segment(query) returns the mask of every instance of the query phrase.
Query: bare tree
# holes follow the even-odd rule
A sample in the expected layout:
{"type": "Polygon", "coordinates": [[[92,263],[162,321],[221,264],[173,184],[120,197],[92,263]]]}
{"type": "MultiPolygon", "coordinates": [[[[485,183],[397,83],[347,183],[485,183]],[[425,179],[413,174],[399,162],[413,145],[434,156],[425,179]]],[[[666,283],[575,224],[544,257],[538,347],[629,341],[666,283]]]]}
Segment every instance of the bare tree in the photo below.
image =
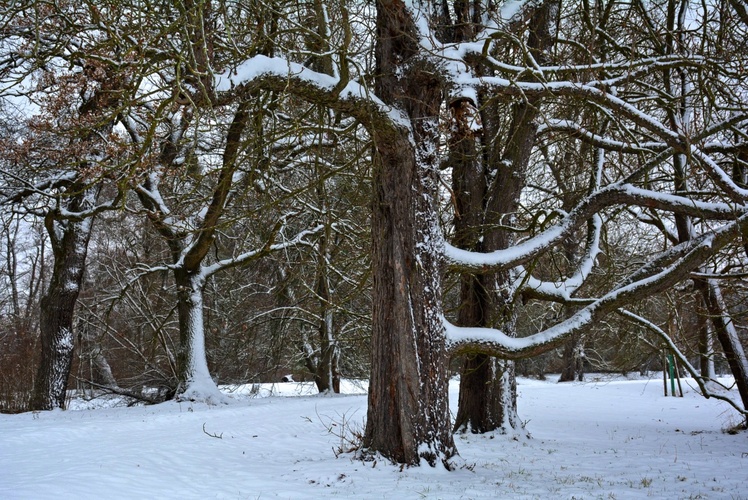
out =
{"type": "Polygon", "coordinates": [[[89,18],[89,13],[78,9],[46,4],[35,9],[18,2],[2,10],[4,45],[2,75],[5,98],[15,100],[23,126],[5,146],[11,154],[1,172],[5,180],[4,203],[16,205],[21,211],[42,218],[52,247],[54,262],[47,288],[41,300],[40,322],[42,355],[31,404],[36,409],[63,408],[75,341],[74,330],[74,313],[85,269],[88,244],[94,215],[118,207],[126,190],[127,167],[117,168],[127,164],[127,155],[112,134],[119,107],[129,99],[128,74],[119,66],[101,60],[117,48],[99,36],[97,24],[89,18]],[[105,184],[108,191],[99,199],[105,184]]]}

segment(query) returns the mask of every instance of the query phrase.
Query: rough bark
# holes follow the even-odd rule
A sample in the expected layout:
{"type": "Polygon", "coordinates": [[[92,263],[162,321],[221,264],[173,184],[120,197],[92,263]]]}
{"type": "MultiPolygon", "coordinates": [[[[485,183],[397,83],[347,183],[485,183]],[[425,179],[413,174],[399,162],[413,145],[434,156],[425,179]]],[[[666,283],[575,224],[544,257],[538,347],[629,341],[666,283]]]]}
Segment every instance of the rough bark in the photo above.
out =
{"type": "Polygon", "coordinates": [[[225,402],[225,397],[220,392],[212,379],[208,368],[205,344],[203,308],[203,292],[204,282],[199,273],[190,272],[182,268],[175,268],[174,274],[177,287],[179,332],[180,339],[177,362],[178,387],[176,392],[178,399],[189,400],[196,400],[214,404],[225,402]]]}
{"type": "MultiPolygon", "coordinates": [[[[508,248],[514,242],[511,232],[500,228],[510,224],[519,202],[536,130],[533,121],[537,111],[533,104],[516,103],[509,138],[504,151],[497,151],[496,144],[482,155],[487,160],[485,176],[493,179],[489,186],[483,186],[467,177],[457,196],[458,200],[462,197],[476,198],[481,191],[485,192],[480,211],[482,219],[478,227],[483,228],[481,250],[488,251],[508,248]]],[[[521,430],[522,425],[517,413],[516,400],[516,386],[514,362],[508,360],[496,361],[483,354],[467,356],[460,378],[460,396],[455,428],[479,433],[497,430],[512,432],[521,430]]],[[[461,311],[466,313],[458,319],[460,326],[494,326],[510,334],[515,331],[516,310],[511,290],[511,277],[507,271],[483,275],[480,279],[463,277],[461,311]]],[[[490,107],[483,114],[487,137],[491,137],[496,124],[498,112],[490,107]]],[[[471,217],[466,213],[462,213],[463,220],[457,225],[457,234],[468,238],[471,230],[460,226],[471,223],[471,217]]],[[[472,210],[470,200],[466,200],[465,209],[472,210]]],[[[461,174],[468,169],[460,169],[461,174]]]]}
{"type": "MultiPolygon", "coordinates": [[[[74,221],[57,219],[54,212],[49,212],[46,217],[45,224],[50,236],[54,258],[54,263],[49,285],[40,303],[40,318],[41,362],[36,376],[30,408],[34,410],[49,410],[57,408],[65,408],[66,391],[71,368],[75,344],[74,327],[74,312],[83,279],[89,239],[91,234],[93,220],[74,221]]],[[[86,193],[81,193],[72,198],[68,208],[72,211],[79,211],[87,202],[86,193]]]]}
{"type": "MultiPolygon", "coordinates": [[[[540,99],[532,98],[528,101],[519,99],[512,107],[511,125],[505,141],[479,139],[500,137],[501,109],[495,104],[484,106],[481,113],[483,129],[482,135],[472,135],[459,115],[460,110],[454,107],[456,132],[451,143],[450,159],[455,169],[455,193],[459,213],[456,222],[457,246],[475,251],[489,251],[505,249],[514,244],[512,232],[500,228],[510,225],[518,206],[536,133],[535,119],[540,99]],[[480,232],[482,239],[476,239],[475,232],[480,232]],[[483,178],[476,178],[476,169],[483,178]],[[493,179],[487,185],[485,178],[493,179]]],[[[470,354],[466,358],[461,374],[459,404],[454,428],[476,432],[487,432],[499,429],[503,432],[513,432],[523,429],[517,413],[515,369],[513,361],[492,359],[484,354],[470,354]]],[[[478,278],[464,275],[461,290],[461,302],[458,324],[462,326],[497,327],[511,335],[515,330],[516,314],[514,300],[510,291],[512,279],[508,272],[488,273],[478,278]]],[[[551,44],[558,4],[554,0],[540,5],[532,16],[528,45],[535,59],[541,62],[546,59],[543,51],[551,44]]],[[[455,6],[457,25],[455,36],[461,40],[473,36],[469,2],[458,2],[455,6]]]]}
{"type": "MultiPolygon", "coordinates": [[[[473,132],[473,122],[477,117],[477,110],[467,101],[452,102],[453,123],[450,150],[449,163],[453,170],[453,191],[455,195],[455,245],[461,248],[474,251],[484,251],[485,226],[484,220],[487,184],[480,137],[473,132]]],[[[490,432],[501,427],[504,413],[501,378],[497,359],[481,354],[469,354],[465,358],[461,372],[458,410],[453,429],[478,433],[490,432]]],[[[481,327],[488,326],[492,301],[486,286],[491,280],[485,275],[464,273],[461,277],[460,302],[457,317],[458,325],[481,327]]]]}
{"type": "Polygon", "coordinates": [[[379,164],[374,178],[375,198],[372,222],[373,230],[373,296],[372,365],[364,446],[369,452],[377,452],[398,463],[417,465],[422,457],[433,465],[438,458],[445,460],[456,454],[451,434],[447,394],[447,356],[440,314],[439,266],[436,254],[428,250],[428,236],[418,232],[418,227],[428,227],[436,221],[424,219],[433,213],[432,207],[423,207],[425,199],[421,176],[411,149],[403,140],[407,158],[401,150],[387,151],[383,145],[378,146],[379,164]]]}
{"type": "Polygon", "coordinates": [[[433,465],[440,461],[448,467],[448,459],[456,454],[450,424],[447,389],[447,355],[442,321],[439,253],[434,246],[439,240],[434,197],[438,135],[437,122],[441,93],[437,70],[417,58],[418,48],[414,27],[403,1],[381,1],[377,1],[377,95],[385,102],[405,111],[412,123],[412,138],[406,133],[374,137],[376,160],[373,183],[372,238],[373,299],[372,360],[366,429],[363,444],[365,454],[379,454],[397,463],[418,465],[422,459],[433,465]]]}
{"type": "Polygon", "coordinates": [[[483,433],[489,432],[500,428],[502,424],[501,413],[502,404],[500,386],[496,381],[500,380],[498,362],[496,358],[480,354],[466,355],[460,375],[460,388],[458,404],[458,412],[455,418],[454,430],[462,432],[483,433]]]}
{"type": "MultiPolygon", "coordinates": [[[[452,134],[449,144],[449,164],[452,168],[453,190],[455,198],[455,231],[454,244],[460,248],[475,251],[483,251],[483,220],[486,191],[486,174],[480,151],[482,145],[473,130],[473,121],[478,118],[477,111],[466,99],[452,103],[452,134]]],[[[484,433],[500,428],[502,421],[501,392],[497,374],[497,362],[494,358],[481,354],[468,354],[465,358],[461,372],[458,408],[453,429],[478,433],[484,433]]],[[[486,288],[486,275],[465,273],[461,276],[460,303],[457,314],[457,324],[464,326],[486,327],[491,303],[486,288]]],[[[461,10],[458,21],[466,14],[461,10]]]]}

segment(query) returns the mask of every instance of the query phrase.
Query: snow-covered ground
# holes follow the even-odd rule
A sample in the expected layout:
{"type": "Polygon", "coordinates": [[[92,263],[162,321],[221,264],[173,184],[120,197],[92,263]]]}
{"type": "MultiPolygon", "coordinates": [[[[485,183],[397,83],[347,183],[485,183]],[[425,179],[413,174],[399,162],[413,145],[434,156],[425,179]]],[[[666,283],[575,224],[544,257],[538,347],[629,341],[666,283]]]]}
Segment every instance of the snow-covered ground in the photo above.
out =
{"type": "MultiPolygon", "coordinates": [[[[424,467],[401,470],[383,461],[362,463],[344,454],[336,456],[343,438],[362,428],[367,402],[360,387],[346,386],[353,394],[329,397],[315,396],[298,384],[274,385],[277,396],[265,397],[270,389],[265,385],[257,397],[247,397],[247,390],[234,392],[235,403],[216,407],[175,402],[149,407],[83,409],[40,413],[0,416],[0,499],[121,499],[394,498],[541,498],[684,498],[733,499],[748,498],[748,432],[730,436],[722,431],[738,422],[737,414],[721,402],[703,399],[688,388],[684,398],[663,397],[661,379],[617,380],[567,384],[520,379],[519,410],[533,438],[516,440],[500,435],[456,435],[463,466],[454,472],[424,467]]],[[[451,401],[456,402],[456,383],[452,384],[451,401]]]]}

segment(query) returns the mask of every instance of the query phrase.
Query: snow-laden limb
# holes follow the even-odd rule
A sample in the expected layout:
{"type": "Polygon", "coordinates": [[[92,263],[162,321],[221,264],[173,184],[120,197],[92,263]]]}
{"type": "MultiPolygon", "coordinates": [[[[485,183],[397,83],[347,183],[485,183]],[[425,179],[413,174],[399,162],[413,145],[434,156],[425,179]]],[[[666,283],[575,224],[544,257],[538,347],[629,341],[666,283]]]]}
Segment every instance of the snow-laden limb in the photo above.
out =
{"type": "Polygon", "coordinates": [[[689,276],[689,272],[701,265],[740,235],[742,230],[748,229],[748,214],[711,232],[704,234],[664,252],[652,263],[647,263],[604,295],[579,310],[569,318],[538,333],[522,338],[513,338],[498,330],[487,328],[469,328],[457,327],[445,319],[443,321],[449,350],[453,355],[467,353],[482,353],[508,359],[520,359],[534,356],[555,348],[573,334],[583,332],[609,313],[647,296],[664,291],[689,276]]]}
{"type": "Polygon", "coordinates": [[[596,214],[592,219],[592,233],[589,238],[585,254],[579,263],[575,272],[565,280],[554,282],[543,281],[534,277],[520,266],[515,284],[518,291],[524,292],[535,298],[546,298],[556,301],[570,301],[572,296],[582,285],[586,279],[591,273],[598,255],[601,251],[599,244],[602,227],[602,219],[596,214]]]}
{"type": "Polygon", "coordinates": [[[506,359],[519,359],[531,357],[542,353],[554,348],[559,345],[569,336],[573,333],[588,327],[593,321],[590,305],[580,311],[570,318],[552,327],[528,337],[511,337],[499,329],[480,327],[460,327],[453,324],[444,317],[443,321],[448,349],[452,355],[471,353],[482,353],[506,359]]]}
{"type": "Polygon", "coordinates": [[[168,217],[171,212],[161,195],[159,189],[159,178],[161,174],[160,172],[149,172],[144,183],[139,184],[133,189],[137,194],[148,199],[153,210],[157,210],[161,215],[161,217],[168,217]]]}
{"type": "Polygon", "coordinates": [[[216,76],[215,87],[218,92],[251,91],[256,88],[263,88],[289,92],[316,103],[329,105],[353,116],[367,126],[377,121],[382,125],[382,120],[391,126],[403,130],[411,130],[410,121],[403,112],[384,103],[365,86],[355,81],[346,81],[320,72],[314,71],[302,65],[283,58],[257,55],[246,60],[231,70],[216,76]]]}
{"type": "MultiPolygon", "coordinates": [[[[748,113],[744,112],[734,112],[727,118],[709,125],[693,137],[693,143],[700,143],[707,140],[708,138],[726,131],[736,131],[739,127],[744,126],[748,120],[748,113]]],[[[745,142],[745,137],[743,134],[743,142],[745,142]]],[[[704,147],[706,151],[708,142],[704,147]]]]}
{"type": "Polygon", "coordinates": [[[625,309],[620,309],[616,312],[624,317],[629,319],[646,328],[657,335],[667,346],[671,353],[676,357],[678,361],[686,370],[697,384],[703,396],[707,398],[715,398],[726,402],[736,410],[742,414],[748,416],[748,409],[743,408],[742,404],[738,401],[726,395],[715,392],[709,388],[713,385],[729,389],[722,384],[718,380],[702,376],[698,370],[688,361],[688,359],[675,344],[670,336],[658,326],[647,319],[625,309]]]}
{"type": "Polygon", "coordinates": [[[26,198],[33,195],[37,195],[41,197],[52,197],[50,192],[68,185],[75,181],[79,175],[75,172],[71,171],[64,171],[57,173],[53,173],[46,179],[36,182],[32,182],[7,169],[0,169],[0,174],[19,183],[18,187],[7,185],[0,187],[0,193],[4,197],[0,200],[0,204],[4,204],[19,203],[26,198]]]}
{"type": "MultiPolygon", "coordinates": [[[[707,62],[701,57],[684,57],[675,53],[674,55],[656,56],[632,60],[597,62],[587,64],[539,65],[533,69],[537,74],[549,77],[554,76],[558,77],[573,76],[581,74],[606,74],[616,75],[602,80],[589,81],[588,84],[598,86],[602,88],[618,85],[635,80],[656,71],[685,67],[701,67],[707,62]]],[[[455,59],[463,60],[471,56],[480,56],[486,65],[496,71],[511,77],[518,77],[529,72],[527,66],[514,65],[501,61],[490,55],[490,51],[485,50],[485,42],[470,42],[447,45],[444,50],[445,55],[455,59]]],[[[484,39],[490,39],[488,34],[484,39]]]]}
{"type": "Polygon", "coordinates": [[[704,219],[719,220],[731,220],[747,211],[745,206],[727,203],[709,202],[704,202],[681,196],[640,188],[630,184],[620,184],[618,188],[622,191],[622,196],[629,205],[657,209],[704,219]]]}
{"type": "Polygon", "coordinates": [[[83,207],[74,210],[59,202],[59,190],[67,190],[71,188],[78,191],[90,190],[90,186],[101,185],[98,181],[82,183],[78,172],[72,171],[53,172],[46,178],[35,182],[31,182],[6,169],[0,169],[0,175],[18,182],[21,186],[15,187],[11,186],[0,188],[0,205],[19,205],[28,203],[28,199],[37,199],[38,206],[26,209],[27,213],[38,212],[42,215],[49,211],[53,212],[57,219],[80,222],[104,212],[118,209],[124,201],[127,191],[126,184],[117,183],[115,192],[112,197],[101,203],[96,203],[93,199],[83,207]]]}
{"type": "Polygon", "coordinates": [[[631,205],[658,209],[703,218],[718,220],[733,220],[746,214],[746,208],[725,203],[712,203],[700,202],[681,196],[664,194],[639,188],[626,183],[617,183],[602,188],[580,201],[573,210],[559,222],[540,233],[510,248],[484,253],[474,252],[458,248],[445,241],[443,245],[444,256],[447,263],[453,267],[467,270],[484,271],[491,269],[509,269],[530,261],[554,247],[602,209],[616,205],[631,205]]]}
{"type": "Polygon", "coordinates": [[[492,269],[496,270],[516,267],[533,259],[549,250],[575,230],[586,219],[578,212],[587,211],[585,206],[576,211],[573,211],[559,223],[547,229],[541,233],[510,248],[482,253],[461,249],[443,240],[443,253],[446,263],[455,268],[480,272],[485,272],[492,269]]]}
{"type": "Polygon", "coordinates": [[[691,145],[690,150],[691,156],[699,160],[705,168],[707,173],[717,186],[724,190],[725,194],[734,201],[745,203],[748,199],[748,189],[738,186],[732,178],[708,155],[703,152],[696,145],[691,145]]]}

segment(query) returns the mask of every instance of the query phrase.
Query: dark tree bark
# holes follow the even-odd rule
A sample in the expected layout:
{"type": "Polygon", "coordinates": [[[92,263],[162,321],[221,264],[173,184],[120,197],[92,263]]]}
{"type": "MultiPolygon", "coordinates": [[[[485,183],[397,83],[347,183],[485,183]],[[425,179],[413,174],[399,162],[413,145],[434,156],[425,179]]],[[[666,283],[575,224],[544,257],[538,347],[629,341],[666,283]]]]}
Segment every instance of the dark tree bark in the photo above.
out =
{"type": "Polygon", "coordinates": [[[583,346],[580,335],[572,335],[564,346],[562,361],[563,367],[558,382],[584,381],[584,357],[582,354],[583,346]]]}
{"type": "MultiPolygon", "coordinates": [[[[453,119],[449,163],[453,170],[453,191],[455,195],[455,245],[461,248],[474,251],[482,251],[495,241],[484,239],[491,230],[485,228],[487,175],[484,159],[492,153],[483,151],[480,136],[473,131],[475,121],[478,117],[478,111],[467,100],[452,103],[451,108],[453,119]]],[[[461,373],[458,409],[453,429],[478,433],[488,432],[501,428],[506,411],[503,405],[504,387],[500,373],[500,366],[496,359],[483,354],[468,354],[465,359],[461,373]]],[[[494,300],[491,296],[492,291],[487,285],[492,283],[493,276],[477,274],[463,274],[461,278],[460,301],[457,317],[458,325],[480,327],[489,326],[494,300]]]]}
{"type": "MultiPolygon", "coordinates": [[[[318,336],[320,344],[319,354],[309,367],[313,369],[315,383],[320,393],[331,392],[340,393],[340,373],[338,367],[340,351],[336,341],[335,328],[329,273],[331,272],[328,265],[330,257],[329,244],[331,236],[331,227],[328,220],[327,222],[325,232],[320,238],[317,246],[316,293],[318,298],[320,319],[318,326],[318,336]]],[[[323,203],[325,198],[319,196],[323,203]]]]}
{"type": "MultiPolygon", "coordinates": [[[[510,129],[504,141],[498,140],[503,108],[494,104],[485,105],[480,115],[483,129],[481,134],[471,133],[470,117],[464,117],[469,103],[453,103],[453,134],[450,152],[458,214],[456,218],[456,246],[474,251],[490,251],[509,248],[514,242],[512,232],[501,228],[511,225],[513,215],[517,210],[536,133],[536,119],[540,98],[513,103],[510,129]]],[[[517,414],[515,369],[513,360],[499,361],[483,354],[467,355],[461,374],[459,404],[454,429],[482,433],[499,429],[505,432],[521,430],[523,425],[517,414]]],[[[497,327],[510,335],[515,334],[515,301],[510,292],[512,278],[506,271],[478,276],[462,276],[461,303],[458,315],[459,326],[497,327]]],[[[556,1],[542,3],[533,15],[528,45],[537,61],[545,61],[543,52],[552,42],[552,27],[558,14],[556,1]]],[[[469,2],[458,2],[455,7],[457,24],[455,36],[461,39],[472,36],[469,2]]]]}
{"type": "MultiPolygon", "coordinates": [[[[48,212],[45,221],[45,225],[49,234],[54,258],[54,263],[49,286],[40,303],[40,315],[41,361],[35,381],[30,408],[34,410],[49,410],[57,408],[65,408],[66,391],[75,347],[74,322],[74,313],[84,274],[86,258],[93,220],[89,218],[81,221],[59,219],[54,212],[48,212]]],[[[89,206],[88,193],[84,192],[75,195],[69,202],[68,210],[77,212],[89,206]]]]}
{"type": "MultiPolygon", "coordinates": [[[[712,281],[697,281],[697,286],[701,291],[718,340],[734,378],[743,407],[748,409],[748,360],[729,312],[721,293],[719,285],[712,281]]],[[[746,416],[742,426],[748,429],[748,416],[746,416]]]]}
{"type": "MultiPolygon", "coordinates": [[[[453,190],[455,198],[455,245],[466,250],[483,251],[484,222],[486,191],[486,175],[480,138],[474,131],[474,122],[478,117],[478,112],[468,100],[462,100],[451,103],[452,123],[452,133],[449,144],[449,164],[452,168],[453,190]]],[[[496,359],[482,354],[466,354],[461,373],[458,407],[453,429],[478,433],[488,432],[501,427],[501,393],[496,372],[496,359]]],[[[488,325],[491,303],[486,287],[487,278],[484,274],[465,274],[461,275],[460,300],[457,316],[457,325],[483,327],[488,325]]],[[[465,15],[466,4],[458,11],[458,26],[465,15]]]]}
{"type": "Polygon", "coordinates": [[[450,426],[447,387],[447,355],[441,311],[440,268],[439,252],[433,247],[439,241],[434,198],[438,136],[437,120],[441,98],[440,72],[418,57],[418,40],[410,16],[403,1],[379,0],[377,4],[377,95],[385,102],[405,111],[412,125],[407,129],[374,134],[376,157],[372,221],[373,317],[372,340],[372,370],[370,380],[367,421],[363,445],[365,453],[378,453],[398,463],[416,465],[423,459],[433,466],[440,460],[445,464],[456,453],[450,426]]]}

